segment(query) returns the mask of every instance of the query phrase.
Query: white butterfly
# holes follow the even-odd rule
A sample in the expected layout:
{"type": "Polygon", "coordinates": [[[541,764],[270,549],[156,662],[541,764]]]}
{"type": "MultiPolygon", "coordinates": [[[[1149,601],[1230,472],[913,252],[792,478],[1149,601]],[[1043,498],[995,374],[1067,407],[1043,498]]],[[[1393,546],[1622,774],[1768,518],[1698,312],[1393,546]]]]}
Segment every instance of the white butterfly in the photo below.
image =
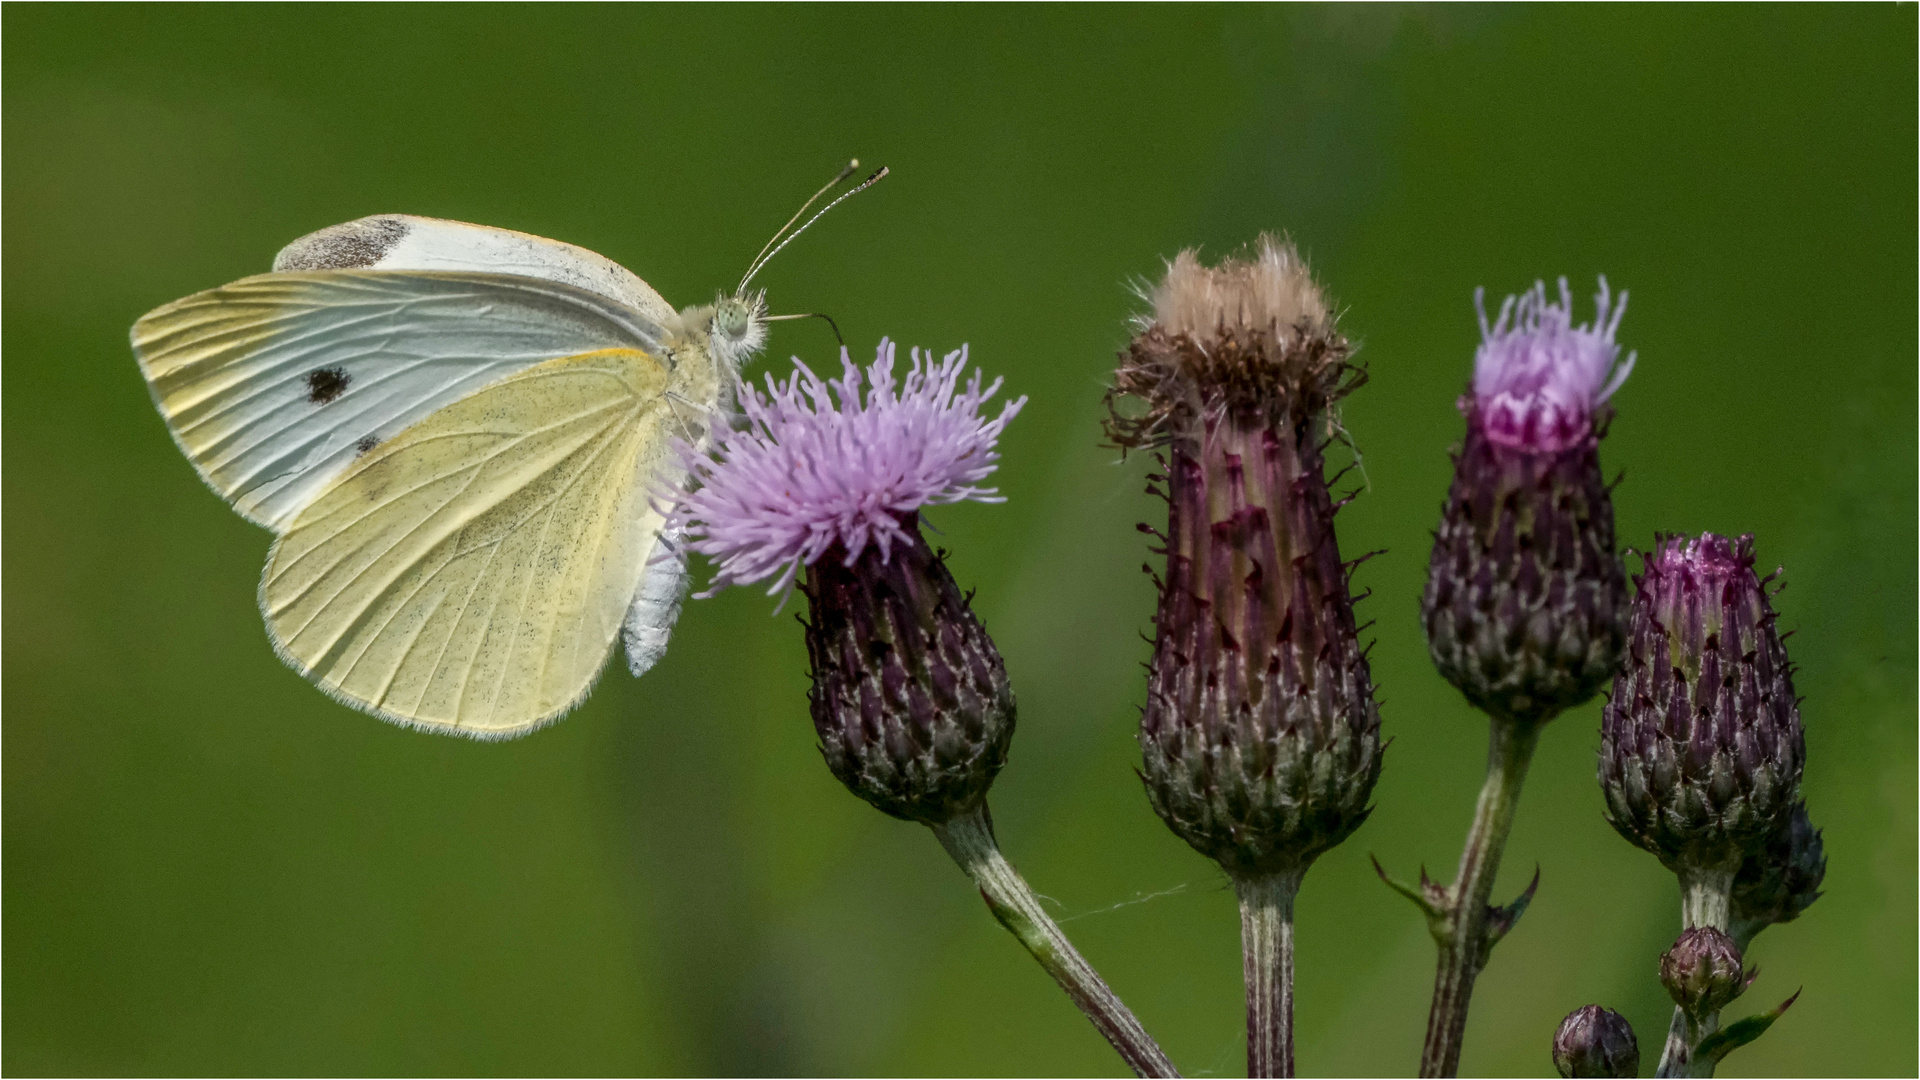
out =
{"type": "Polygon", "coordinates": [[[641,675],[663,655],[685,591],[685,561],[651,496],[682,479],[682,464],[669,447],[676,434],[703,448],[714,423],[727,424],[734,371],[765,344],[769,315],[747,283],[777,248],[771,240],[732,296],[676,311],[637,275],[580,247],[511,231],[423,217],[382,215],[331,227],[294,241],[275,257],[273,271],[170,303],[143,316],[131,330],[133,349],[173,437],[207,483],[245,517],[277,533],[258,593],[275,652],[334,698],[398,724],[489,739],[519,735],[560,717],[586,696],[622,631],[631,671],[641,675]]]}

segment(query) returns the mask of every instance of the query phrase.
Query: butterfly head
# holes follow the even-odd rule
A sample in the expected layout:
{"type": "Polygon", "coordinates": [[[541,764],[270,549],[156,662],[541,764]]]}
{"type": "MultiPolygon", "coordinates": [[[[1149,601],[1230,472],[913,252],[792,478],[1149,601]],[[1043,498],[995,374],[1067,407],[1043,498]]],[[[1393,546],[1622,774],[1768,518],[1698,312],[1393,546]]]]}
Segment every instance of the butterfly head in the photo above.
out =
{"type": "Polygon", "coordinates": [[[764,348],[767,337],[766,308],[763,291],[739,293],[716,301],[708,327],[709,339],[715,358],[730,369],[737,370],[748,360],[764,348]]]}

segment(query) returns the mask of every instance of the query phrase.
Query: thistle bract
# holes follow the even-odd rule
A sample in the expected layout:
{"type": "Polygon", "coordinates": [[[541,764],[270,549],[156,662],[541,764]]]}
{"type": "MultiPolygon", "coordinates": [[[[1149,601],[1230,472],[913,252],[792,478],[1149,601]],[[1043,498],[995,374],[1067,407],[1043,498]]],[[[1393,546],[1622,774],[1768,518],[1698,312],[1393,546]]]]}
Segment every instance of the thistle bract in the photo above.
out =
{"type": "Polygon", "coordinates": [[[721,436],[714,458],[689,458],[697,488],[680,502],[673,519],[687,532],[690,547],[717,561],[714,589],[772,578],[775,592],[796,581],[808,600],[807,645],[813,683],[808,699],[823,755],[834,774],[853,792],[890,815],[937,825],[978,807],[1007,756],[1016,710],[1002,659],[938,555],[927,544],[918,526],[921,506],[965,500],[998,501],[992,489],[977,486],[995,469],[997,437],[1026,399],[1005,404],[996,420],[981,418],[980,407],[1000,383],[983,388],[977,371],[963,384],[965,350],[936,361],[916,351],[905,379],[894,378],[894,347],[884,341],[864,380],[842,351],[843,377],[827,383],[802,366],[785,382],[741,389],[746,426],[721,436]]]}
{"type": "Polygon", "coordinates": [[[1358,644],[1352,598],[1333,528],[1334,506],[1323,469],[1334,403],[1363,380],[1317,286],[1291,247],[1264,237],[1251,257],[1204,268],[1189,251],[1176,258],[1153,295],[1154,312],[1122,356],[1111,399],[1136,398],[1138,412],[1115,411],[1108,432],[1121,447],[1162,449],[1168,518],[1148,693],[1139,732],[1144,778],[1153,807],[1178,835],[1236,875],[1297,871],[1360,826],[1380,767],[1379,719],[1365,654],[1358,644]]]}
{"type": "Polygon", "coordinates": [[[810,566],[800,587],[811,607],[806,636],[812,683],[809,701],[823,756],[836,777],[870,804],[896,817],[938,825],[978,805],[1006,760],[1015,722],[1015,703],[1000,655],[944,565],[910,522],[907,536],[884,555],[871,546],[848,567],[831,553],[810,566]]]}
{"type": "Polygon", "coordinates": [[[1708,532],[1695,540],[1664,536],[1644,564],[1632,610],[1630,645],[1603,713],[1599,771],[1608,819],[1624,837],[1653,853],[1676,872],[1699,869],[1733,872],[1791,824],[1804,761],[1804,738],[1788,660],[1766,589],[1754,573],[1752,537],[1731,541],[1708,532]]]}
{"type": "Polygon", "coordinates": [[[1597,456],[1609,398],[1631,371],[1633,356],[1620,363],[1614,335],[1627,302],[1624,292],[1614,304],[1602,278],[1593,324],[1573,326],[1571,296],[1563,278],[1560,305],[1548,302],[1543,285],[1506,301],[1496,322],[1480,310],[1482,334],[1470,392],[1459,402],[1468,425],[1433,546],[1421,610],[1431,655],[1438,669],[1479,709],[1513,720],[1538,721],[1592,698],[1611,676],[1625,636],[1626,574],[1616,553],[1612,504],[1597,456]]]}
{"type": "Polygon", "coordinates": [[[1621,1014],[1597,1005],[1588,1005],[1573,1011],[1562,1021],[1553,1038],[1552,1057],[1559,1076],[1571,1078],[1621,1078],[1638,1076],[1639,1050],[1635,1034],[1629,1022],[1621,1014]]]}
{"type": "Polygon", "coordinates": [[[1784,825],[1775,831],[1760,849],[1746,857],[1734,879],[1731,896],[1731,935],[1743,945],[1768,926],[1793,921],[1820,896],[1826,863],[1820,831],[1812,826],[1804,801],[1795,804],[1784,825]]]}

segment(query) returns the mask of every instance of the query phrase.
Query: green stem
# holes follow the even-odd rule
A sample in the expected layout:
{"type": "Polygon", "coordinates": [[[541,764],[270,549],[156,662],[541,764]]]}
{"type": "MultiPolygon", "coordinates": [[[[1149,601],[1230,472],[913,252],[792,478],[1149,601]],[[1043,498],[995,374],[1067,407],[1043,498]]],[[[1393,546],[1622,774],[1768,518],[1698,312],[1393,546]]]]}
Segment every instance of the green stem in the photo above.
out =
{"type": "Polygon", "coordinates": [[[1125,1005],[1075,949],[1038,902],[1034,893],[998,849],[984,802],[978,808],[932,829],[949,854],[976,884],[993,914],[1027,949],[1079,1007],[1139,1077],[1179,1077],[1178,1071],[1125,1005]]]}
{"type": "Polygon", "coordinates": [[[1733,869],[1710,870],[1690,869],[1680,875],[1684,928],[1707,926],[1727,932],[1730,926],[1731,891],[1734,875],[1733,869]]]}
{"type": "Polygon", "coordinates": [[[1491,717],[1488,768],[1455,882],[1447,892],[1451,911],[1434,933],[1441,950],[1420,1073],[1421,1077],[1451,1077],[1457,1075],[1463,1038],[1474,982],[1487,961],[1490,948],[1489,899],[1516,811],[1525,776],[1543,724],[1491,717]]]}
{"type": "Polygon", "coordinates": [[[1293,1006],[1294,946],[1293,908],[1302,876],[1301,870],[1260,876],[1236,877],[1235,883],[1240,903],[1247,1018],[1248,1077],[1293,1077],[1294,1071],[1293,1006]]]}
{"type": "MultiPolygon", "coordinates": [[[[1711,870],[1689,868],[1680,873],[1682,900],[1683,930],[1706,925],[1725,931],[1730,927],[1730,899],[1734,873],[1731,869],[1711,870]]],[[[1690,1017],[1676,1005],[1656,1077],[1712,1076],[1715,1064],[1712,1060],[1694,1060],[1694,1049],[1718,1029],[1718,1011],[1690,1017]]]]}

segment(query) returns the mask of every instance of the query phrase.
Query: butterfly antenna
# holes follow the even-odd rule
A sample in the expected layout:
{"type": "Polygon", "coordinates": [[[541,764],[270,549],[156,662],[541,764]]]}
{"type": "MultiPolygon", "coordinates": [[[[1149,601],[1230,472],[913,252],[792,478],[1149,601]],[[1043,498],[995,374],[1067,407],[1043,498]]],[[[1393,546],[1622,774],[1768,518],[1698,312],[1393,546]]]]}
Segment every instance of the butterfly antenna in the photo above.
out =
{"type": "Polygon", "coordinates": [[[841,348],[846,348],[846,343],[834,320],[829,316],[823,313],[805,313],[771,316],[763,317],[763,322],[784,321],[812,318],[818,318],[824,320],[829,326],[841,348]]]}
{"type": "MultiPolygon", "coordinates": [[[[802,206],[769,240],[749,265],[756,269],[788,228],[798,221],[817,200],[856,171],[859,165],[858,158],[851,160],[825,185],[805,202],[802,206]]],[[[754,272],[750,269],[748,277],[754,272]]]]}
{"type": "MultiPolygon", "coordinates": [[[[738,286],[736,293],[743,292],[750,281],[766,263],[829,211],[847,199],[863,191],[888,175],[889,169],[883,166],[854,187],[840,195],[816,212],[803,224],[781,238],[776,233],[777,244],[770,240],[769,246],[755,261],[738,286]]],[[[857,167],[857,159],[834,181],[808,202],[808,206],[857,167]]],[[[794,220],[798,220],[800,215],[796,214],[794,220]]]]}

